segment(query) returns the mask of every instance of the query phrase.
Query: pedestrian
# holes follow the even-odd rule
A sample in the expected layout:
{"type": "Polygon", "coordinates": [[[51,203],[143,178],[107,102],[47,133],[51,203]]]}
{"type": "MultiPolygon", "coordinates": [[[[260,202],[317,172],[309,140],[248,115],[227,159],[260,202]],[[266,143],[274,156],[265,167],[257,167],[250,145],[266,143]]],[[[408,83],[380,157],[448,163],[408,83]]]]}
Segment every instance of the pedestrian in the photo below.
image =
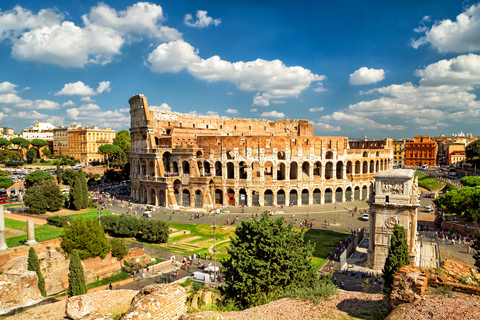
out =
{"type": "Polygon", "coordinates": [[[109,290],[113,290],[113,287],[111,283],[109,285],[109,290]]]}
{"type": "Polygon", "coordinates": [[[452,239],[451,244],[454,245],[455,245],[455,240],[452,236],[452,239]]]}

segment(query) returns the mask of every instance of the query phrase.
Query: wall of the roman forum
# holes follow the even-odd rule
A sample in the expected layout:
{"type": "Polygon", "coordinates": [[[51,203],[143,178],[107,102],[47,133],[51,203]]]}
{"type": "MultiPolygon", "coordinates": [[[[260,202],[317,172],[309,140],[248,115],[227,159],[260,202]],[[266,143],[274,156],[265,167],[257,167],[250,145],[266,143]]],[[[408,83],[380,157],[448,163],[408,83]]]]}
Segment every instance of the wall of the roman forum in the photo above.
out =
{"type": "Polygon", "coordinates": [[[288,120],[238,119],[216,116],[201,116],[149,109],[146,96],[136,95],[129,99],[131,118],[131,196],[143,203],[174,208],[181,206],[213,208],[225,205],[269,206],[318,204],[349,201],[367,198],[372,190],[373,175],[393,167],[393,143],[391,139],[376,141],[350,141],[345,137],[315,137],[312,126],[305,120],[288,120]]]}

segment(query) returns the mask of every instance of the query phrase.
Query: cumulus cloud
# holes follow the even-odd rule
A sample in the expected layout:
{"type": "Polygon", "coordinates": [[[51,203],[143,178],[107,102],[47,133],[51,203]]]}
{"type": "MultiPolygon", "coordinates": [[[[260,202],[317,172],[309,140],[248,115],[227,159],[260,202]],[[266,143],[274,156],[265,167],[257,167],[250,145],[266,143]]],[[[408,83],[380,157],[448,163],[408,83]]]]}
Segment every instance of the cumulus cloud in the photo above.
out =
{"type": "Polygon", "coordinates": [[[254,108],[250,109],[250,112],[256,112],[259,110],[257,108],[254,108]]]}
{"type": "Polygon", "coordinates": [[[217,116],[218,114],[218,112],[213,111],[209,111],[205,114],[208,116],[217,116]]]}
{"type": "Polygon", "coordinates": [[[80,100],[84,102],[96,102],[89,96],[85,96],[80,99],[80,100]]]}
{"type": "Polygon", "coordinates": [[[314,108],[309,108],[309,111],[312,112],[320,112],[324,110],[324,107],[316,107],[314,108]]]}
{"type": "Polygon", "coordinates": [[[319,129],[322,131],[326,131],[337,132],[341,131],[341,127],[337,126],[333,126],[329,124],[321,122],[309,121],[309,122],[315,129],[319,129]]]}
{"type": "Polygon", "coordinates": [[[193,18],[191,14],[186,14],[184,18],[184,22],[187,26],[201,28],[208,27],[209,25],[213,25],[217,26],[221,23],[221,19],[214,19],[208,16],[207,15],[207,11],[199,10],[198,10],[196,14],[197,20],[193,22],[193,18]]]}
{"type": "Polygon", "coordinates": [[[63,103],[62,106],[63,107],[68,107],[73,106],[75,105],[73,101],[71,100],[68,101],[63,103]]]}
{"type": "Polygon", "coordinates": [[[268,61],[261,59],[245,62],[241,61],[233,63],[223,60],[218,56],[213,56],[205,60],[198,56],[199,52],[183,40],[177,40],[159,45],[149,56],[145,63],[153,72],[178,72],[184,68],[196,78],[210,82],[219,81],[225,81],[236,84],[240,90],[258,92],[254,98],[254,105],[268,106],[271,100],[297,96],[312,84],[324,80],[326,76],[313,74],[310,70],[297,66],[288,67],[279,60],[268,61]]]}
{"type": "Polygon", "coordinates": [[[171,111],[171,107],[166,103],[163,103],[159,106],[150,106],[149,108],[152,110],[169,111],[171,111]]]}
{"type": "Polygon", "coordinates": [[[366,67],[362,67],[354,72],[355,73],[350,74],[349,84],[354,85],[359,85],[375,83],[384,80],[384,70],[382,69],[374,69],[372,68],[370,69],[366,67]]]}
{"type": "Polygon", "coordinates": [[[68,96],[77,95],[88,96],[100,94],[105,91],[110,92],[110,81],[104,81],[100,82],[98,88],[95,90],[90,87],[86,85],[81,81],[78,81],[74,83],[69,83],[65,84],[63,88],[59,92],[55,93],[56,96],[60,95],[64,95],[68,96]]]}
{"type": "Polygon", "coordinates": [[[104,111],[96,104],[87,104],[76,108],[67,109],[65,113],[65,121],[69,123],[75,123],[79,124],[84,123],[97,126],[101,128],[124,128],[129,126],[130,122],[130,115],[126,116],[119,110],[110,111],[112,110],[104,111]],[[95,116],[91,117],[93,113],[95,116]]]}
{"type": "Polygon", "coordinates": [[[451,85],[462,85],[467,86],[480,84],[480,56],[475,54],[469,54],[467,55],[462,55],[448,60],[446,59],[433,63],[422,69],[417,70],[416,74],[421,77],[420,84],[428,86],[451,85]]]}
{"type": "Polygon", "coordinates": [[[238,111],[234,109],[227,109],[225,112],[225,113],[230,114],[238,114],[238,111]]]}
{"type": "Polygon", "coordinates": [[[129,7],[124,11],[117,11],[103,3],[99,3],[96,7],[92,7],[89,13],[82,16],[83,26],[79,26],[70,21],[64,20],[64,14],[57,14],[53,9],[42,9],[36,14],[19,6],[10,11],[0,12],[0,41],[8,38],[12,44],[12,57],[18,60],[58,64],[63,67],[82,67],[88,63],[107,64],[114,60],[114,56],[120,55],[122,46],[126,43],[130,43],[135,36],[148,36],[157,38],[164,41],[169,41],[181,38],[181,33],[174,29],[166,27],[161,24],[164,19],[162,8],[155,4],[140,2],[129,7]]]}
{"type": "Polygon", "coordinates": [[[4,106],[4,110],[10,110],[13,112],[20,110],[35,110],[37,109],[52,110],[60,108],[60,104],[54,101],[38,99],[39,100],[30,100],[21,98],[18,94],[16,90],[17,85],[11,83],[7,81],[0,83],[0,106],[4,106]]]}
{"type": "Polygon", "coordinates": [[[274,110],[269,112],[264,112],[259,116],[263,117],[267,117],[280,118],[284,118],[285,116],[285,114],[281,112],[278,112],[274,110]]]}
{"type": "Polygon", "coordinates": [[[461,52],[476,51],[480,49],[480,4],[475,4],[466,9],[465,11],[457,16],[455,21],[448,19],[443,20],[434,24],[431,28],[423,28],[422,23],[420,31],[425,32],[425,35],[417,39],[412,40],[411,44],[416,50],[420,45],[429,44],[441,53],[450,52],[461,52]]]}

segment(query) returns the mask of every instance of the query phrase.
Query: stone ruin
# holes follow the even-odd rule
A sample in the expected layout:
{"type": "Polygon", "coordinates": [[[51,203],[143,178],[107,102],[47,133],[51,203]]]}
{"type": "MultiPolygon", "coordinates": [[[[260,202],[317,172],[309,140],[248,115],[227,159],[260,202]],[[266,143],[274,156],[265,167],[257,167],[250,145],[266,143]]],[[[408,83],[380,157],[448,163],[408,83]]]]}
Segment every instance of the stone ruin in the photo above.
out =
{"type": "Polygon", "coordinates": [[[391,303],[393,307],[403,303],[409,303],[422,300],[424,296],[428,286],[435,288],[443,286],[451,287],[453,291],[469,294],[480,295],[480,273],[477,272],[475,267],[454,259],[446,259],[442,268],[432,269],[410,265],[403,266],[396,274],[393,285],[393,290],[390,297],[391,303]]]}

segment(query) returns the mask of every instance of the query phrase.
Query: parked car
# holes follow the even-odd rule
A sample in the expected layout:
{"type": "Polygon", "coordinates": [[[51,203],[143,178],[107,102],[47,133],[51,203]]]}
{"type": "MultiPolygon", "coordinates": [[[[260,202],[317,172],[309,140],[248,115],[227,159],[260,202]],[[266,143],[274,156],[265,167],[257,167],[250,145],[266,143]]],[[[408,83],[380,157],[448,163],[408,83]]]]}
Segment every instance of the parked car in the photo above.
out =
{"type": "Polygon", "coordinates": [[[364,221],[368,221],[369,219],[369,213],[364,213],[362,218],[364,221]]]}

